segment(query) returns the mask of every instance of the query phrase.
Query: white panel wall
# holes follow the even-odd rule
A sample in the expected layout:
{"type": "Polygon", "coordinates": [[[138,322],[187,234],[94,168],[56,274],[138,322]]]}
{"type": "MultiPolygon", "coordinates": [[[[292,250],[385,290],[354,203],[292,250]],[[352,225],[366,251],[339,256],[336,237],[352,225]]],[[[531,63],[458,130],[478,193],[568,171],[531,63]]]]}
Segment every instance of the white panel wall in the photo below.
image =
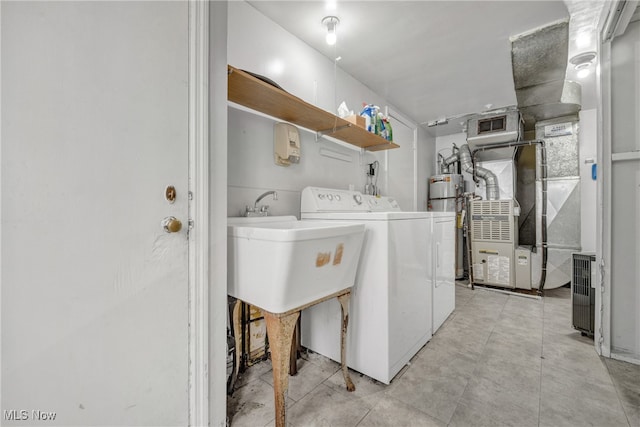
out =
{"type": "MultiPolygon", "coordinates": [[[[612,353],[633,359],[640,364],[640,161],[637,157],[633,160],[613,161],[611,171],[611,347],[612,353]]],[[[611,46],[611,155],[624,154],[635,156],[640,150],[640,126],[638,120],[640,113],[640,21],[635,21],[628,26],[624,34],[614,39],[611,46]]]]}
{"type": "MultiPolygon", "coordinates": [[[[209,235],[209,254],[211,262],[209,266],[209,353],[208,375],[209,385],[209,426],[227,426],[226,414],[226,370],[227,358],[226,352],[219,351],[227,340],[227,288],[226,284],[227,270],[227,234],[225,217],[227,216],[226,190],[227,186],[227,74],[227,2],[215,1],[209,3],[209,74],[209,141],[209,208],[210,221],[208,225],[209,235]]],[[[202,408],[198,408],[198,399],[191,399],[190,403],[193,425],[201,425],[199,418],[202,408]]],[[[191,370],[196,377],[201,373],[196,362],[191,370]]],[[[197,391],[202,382],[198,380],[190,386],[197,391]]],[[[195,195],[198,196],[198,185],[205,184],[196,181],[195,195]]],[[[204,263],[202,259],[195,260],[204,263]]]]}
{"type": "Polygon", "coordinates": [[[595,162],[597,157],[597,109],[582,110],[579,115],[580,120],[579,127],[579,158],[581,185],[580,191],[581,203],[581,245],[583,251],[596,252],[596,198],[597,192],[596,181],[592,179],[592,165],[591,161],[595,162]]]}
{"type": "MultiPolygon", "coordinates": [[[[269,197],[263,201],[269,205],[272,214],[288,214],[299,215],[300,192],[307,185],[341,188],[347,188],[352,183],[356,189],[363,190],[366,178],[366,165],[376,160],[383,164],[385,152],[371,153],[352,149],[326,139],[316,142],[315,134],[301,129],[301,159],[299,164],[283,167],[275,165],[273,159],[273,120],[232,106],[229,110],[228,151],[228,216],[237,216],[265,190],[278,190],[279,200],[274,202],[269,197]],[[348,156],[347,161],[322,156],[320,150],[330,150],[348,156]]],[[[286,31],[245,2],[230,2],[228,28],[228,60],[230,65],[269,77],[289,92],[300,98],[325,110],[335,112],[340,102],[345,101],[350,108],[359,112],[363,101],[380,106],[383,110],[387,104],[383,98],[338,68],[334,74],[334,63],[286,31]]],[[[379,176],[378,184],[385,182],[385,176],[379,176]]],[[[387,188],[381,188],[383,195],[389,194],[387,188]]],[[[425,140],[418,140],[418,144],[429,145],[425,140]]]]}

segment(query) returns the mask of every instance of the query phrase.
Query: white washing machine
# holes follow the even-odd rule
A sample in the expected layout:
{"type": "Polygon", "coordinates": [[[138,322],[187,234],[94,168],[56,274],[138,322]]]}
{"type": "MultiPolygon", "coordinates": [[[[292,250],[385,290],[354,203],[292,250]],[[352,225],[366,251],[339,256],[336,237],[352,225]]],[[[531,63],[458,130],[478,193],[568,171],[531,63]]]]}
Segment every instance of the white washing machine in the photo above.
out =
{"type": "MultiPolygon", "coordinates": [[[[303,190],[301,200],[301,220],[312,219],[351,221],[365,224],[364,242],[350,304],[347,350],[347,363],[349,367],[381,382],[388,384],[402,368],[432,336],[432,298],[431,279],[428,269],[430,252],[427,239],[431,229],[431,215],[427,212],[403,212],[393,198],[366,196],[356,191],[340,190],[308,187],[303,190]]],[[[335,361],[340,361],[340,338],[341,316],[339,304],[335,301],[328,301],[305,310],[302,314],[302,345],[335,361]]]]}

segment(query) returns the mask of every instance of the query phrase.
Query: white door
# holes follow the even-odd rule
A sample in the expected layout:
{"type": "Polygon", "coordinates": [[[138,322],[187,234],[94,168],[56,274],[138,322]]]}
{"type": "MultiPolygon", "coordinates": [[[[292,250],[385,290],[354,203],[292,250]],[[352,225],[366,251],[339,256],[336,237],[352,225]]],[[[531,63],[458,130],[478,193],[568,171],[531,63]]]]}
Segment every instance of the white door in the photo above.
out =
{"type": "Polygon", "coordinates": [[[2,178],[1,186],[2,208],[2,283],[1,306],[3,425],[31,425],[44,415],[50,425],[188,425],[188,280],[187,276],[188,92],[188,4],[184,2],[1,2],[2,73],[2,178]],[[167,233],[161,227],[162,218],[174,215],[183,225],[179,232],[167,233]],[[176,187],[175,203],[165,201],[165,186],[176,187]]]}
{"type": "Polygon", "coordinates": [[[385,151],[386,167],[386,188],[383,189],[387,195],[395,198],[403,211],[417,211],[417,185],[416,164],[417,160],[416,155],[416,128],[408,120],[404,119],[397,113],[390,111],[389,114],[391,119],[393,136],[393,141],[401,147],[385,151]]]}

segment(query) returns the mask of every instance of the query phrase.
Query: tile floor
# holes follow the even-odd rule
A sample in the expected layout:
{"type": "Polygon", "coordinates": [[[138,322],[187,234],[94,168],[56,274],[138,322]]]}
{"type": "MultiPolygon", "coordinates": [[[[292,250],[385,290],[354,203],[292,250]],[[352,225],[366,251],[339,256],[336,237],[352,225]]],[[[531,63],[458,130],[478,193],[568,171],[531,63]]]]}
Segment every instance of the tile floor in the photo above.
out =
{"type": "MultiPolygon", "coordinates": [[[[640,426],[640,366],[598,357],[593,348],[593,341],[571,328],[570,291],[567,287],[548,291],[544,299],[537,300],[480,289],[473,291],[461,284],[456,284],[456,309],[433,338],[394,379],[390,385],[385,385],[355,372],[351,374],[357,389],[352,394],[346,391],[338,363],[311,352],[298,361],[299,374],[289,379],[287,422],[293,426],[512,426],[640,426]]],[[[248,369],[238,380],[234,394],[228,399],[227,410],[231,426],[265,426],[274,424],[274,413],[271,364],[265,361],[248,369]]]]}

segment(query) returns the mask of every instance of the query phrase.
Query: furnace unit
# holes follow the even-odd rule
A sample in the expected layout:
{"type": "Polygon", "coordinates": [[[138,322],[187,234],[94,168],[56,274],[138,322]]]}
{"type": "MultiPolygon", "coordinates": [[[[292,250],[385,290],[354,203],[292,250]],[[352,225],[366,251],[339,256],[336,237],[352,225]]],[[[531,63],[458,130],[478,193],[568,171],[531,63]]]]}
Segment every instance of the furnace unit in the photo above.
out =
{"type": "Polygon", "coordinates": [[[518,209],[514,209],[514,199],[509,200],[478,200],[470,202],[471,227],[470,231],[472,256],[472,274],[474,283],[510,288],[516,288],[514,255],[518,242],[516,214],[518,209]]]}

